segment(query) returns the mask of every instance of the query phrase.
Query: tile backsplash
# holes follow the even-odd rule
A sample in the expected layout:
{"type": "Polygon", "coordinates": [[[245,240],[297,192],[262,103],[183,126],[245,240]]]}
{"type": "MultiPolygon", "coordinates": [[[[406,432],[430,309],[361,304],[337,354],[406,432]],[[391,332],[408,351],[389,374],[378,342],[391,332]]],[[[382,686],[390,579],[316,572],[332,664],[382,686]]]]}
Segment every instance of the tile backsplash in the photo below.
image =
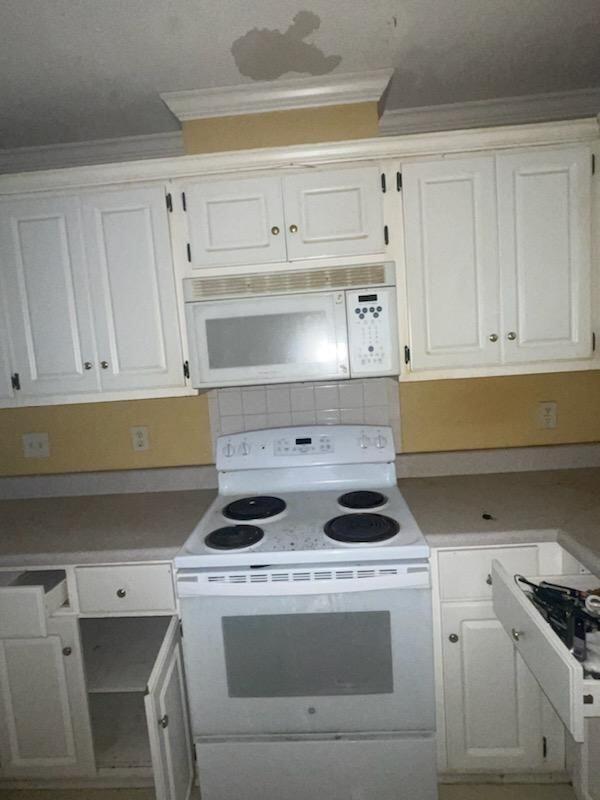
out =
{"type": "Polygon", "coordinates": [[[362,380],[350,380],[341,382],[299,383],[219,389],[209,392],[209,407],[213,445],[219,435],[271,427],[310,424],[383,424],[393,426],[396,450],[400,450],[401,438],[398,381],[393,378],[371,378],[362,380]]]}

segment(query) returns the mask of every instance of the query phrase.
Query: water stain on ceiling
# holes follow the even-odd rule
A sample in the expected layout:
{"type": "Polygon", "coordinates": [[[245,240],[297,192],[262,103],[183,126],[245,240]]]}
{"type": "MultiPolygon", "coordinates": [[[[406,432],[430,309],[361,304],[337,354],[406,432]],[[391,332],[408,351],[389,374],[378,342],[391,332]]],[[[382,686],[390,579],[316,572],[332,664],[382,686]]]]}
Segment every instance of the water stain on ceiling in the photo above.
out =
{"type": "Polygon", "coordinates": [[[258,81],[273,80],[291,72],[313,75],[322,75],[333,71],[343,59],[338,55],[326,55],[316,45],[303,41],[320,27],[321,19],[317,14],[303,9],[295,15],[291,24],[286,31],[253,28],[232,43],[231,52],[241,74],[258,81]]]}

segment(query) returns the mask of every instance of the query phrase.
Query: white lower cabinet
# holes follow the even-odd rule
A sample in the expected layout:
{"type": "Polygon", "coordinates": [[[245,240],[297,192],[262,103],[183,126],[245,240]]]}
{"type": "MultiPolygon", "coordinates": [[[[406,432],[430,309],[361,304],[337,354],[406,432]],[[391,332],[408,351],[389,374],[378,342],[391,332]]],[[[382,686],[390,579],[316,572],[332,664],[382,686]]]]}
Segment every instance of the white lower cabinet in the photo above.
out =
{"type": "Polygon", "coordinates": [[[90,776],[94,774],[94,762],[77,621],[73,616],[53,616],[48,619],[46,636],[23,638],[8,638],[0,640],[0,717],[5,721],[0,727],[0,778],[40,778],[90,776]]]}
{"type": "Polygon", "coordinates": [[[449,769],[457,771],[553,771],[561,769],[563,760],[562,726],[545,699],[534,678],[506,635],[489,602],[444,603],[442,614],[443,658],[447,753],[449,769]]]}
{"type": "Polygon", "coordinates": [[[157,800],[187,800],[191,790],[194,772],[181,653],[179,621],[176,616],[83,619],[80,622],[97,777],[133,778],[151,773],[154,779],[157,800]]]}

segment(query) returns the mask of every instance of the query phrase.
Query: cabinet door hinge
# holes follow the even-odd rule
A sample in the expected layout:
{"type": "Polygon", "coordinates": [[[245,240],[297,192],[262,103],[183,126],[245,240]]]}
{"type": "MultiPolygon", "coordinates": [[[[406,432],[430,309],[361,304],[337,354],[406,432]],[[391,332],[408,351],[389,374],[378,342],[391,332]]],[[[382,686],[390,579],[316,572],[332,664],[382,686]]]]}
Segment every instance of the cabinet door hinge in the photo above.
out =
{"type": "Polygon", "coordinates": [[[596,333],[594,332],[592,332],[592,351],[594,352],[596,349],[596,333]]]}
{"type": "Polygon", "coordinates": [[[595,154],[592,154],[591,158],[592,160],[592,175],[594,175],[596,170],[596,158],[595,154]]]}
{"type": "Polygon", "coordinates": [[[542,738],[542,746],[543,758],[546,759],[548,751],[547,738],[548,737],[544,736],[542,738]]]}
{"type": "Polygon", "coordinates": [[[188,262],[192,263],[191,247],[189,243],[187,245],[187,258],[188,262]]]}
{"type": "Polygon", "coordinates": [[[381,187],[382,193],[386,193],[386,177],[385,173],[381,173],[381,187]]]}
{"type": "Polygon", "coordinates": [[[189,361],[185,360],[183,364],[183,373],[185,378],[189,379],[190,375],[189,365],[189,361]]]}
{"type": "Polygon", "coordinates": [[[171,193],[167,193],[166,196],[166,205],[167,209],[171,214],[173,210],[172,197],[171,193]]]}
{"type": "Polygon", "coordinates": [[[186,196],[185,192],[182,192],[181,195],[182,205],[184,213],[186,210],[187,212],[187,207],[186,196]]]}
{"type": "Polygon", "coordinates": [[[11,375],[11,383],[13,390],[17,391],[21,389],[19,373],[15,373],[11,375]]]}
{"type": "Polygon", "coordinates": [[[389,229],[387,225],[385,225],[384,228],[384,239],[385,245],[388,245],[389,243],[389,229]]]}
{"type": "Polygon", "coordinates": [[[404,348],[404,363],[409,365],[411,357],[410,349],[407,345],[404,348]]]}
{"type": "Polygon", "coordinates": [[[397,171],[396,176],[396,187],[398,192],[401,192],[402,190],[403,185],[402,180],[402,173],[399,171],[397,171]]]}

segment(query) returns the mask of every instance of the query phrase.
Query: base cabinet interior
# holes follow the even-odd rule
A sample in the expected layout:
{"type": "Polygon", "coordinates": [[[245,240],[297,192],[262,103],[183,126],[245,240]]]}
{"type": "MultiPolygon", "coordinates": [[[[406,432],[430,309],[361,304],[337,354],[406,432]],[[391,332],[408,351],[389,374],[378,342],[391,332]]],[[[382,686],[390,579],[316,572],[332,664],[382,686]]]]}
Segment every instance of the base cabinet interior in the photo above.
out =
{"type": "Polygon", "coordinates": [[[181,654],[179,624],[177,617],[157,617],[80,619],[81,633],[95,762],[98,776],[129,776],[153,774],[157,800],[188,800],[194,774],[181,654]]]}

